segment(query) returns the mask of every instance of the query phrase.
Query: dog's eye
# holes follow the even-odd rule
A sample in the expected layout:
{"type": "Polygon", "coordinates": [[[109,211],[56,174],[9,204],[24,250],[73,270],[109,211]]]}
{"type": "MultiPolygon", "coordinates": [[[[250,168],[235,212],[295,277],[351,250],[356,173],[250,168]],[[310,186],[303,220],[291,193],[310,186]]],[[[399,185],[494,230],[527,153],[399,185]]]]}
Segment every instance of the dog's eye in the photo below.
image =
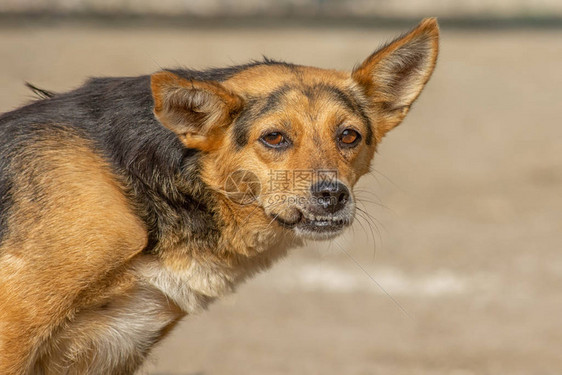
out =
{"type": "Polygon", "coordinates": [[[282,133],[278,132],[271,132],[261,137],[261,141],[265,144],[270,147],[279,148],[288,145],[288,141],[284,135],[282,133]]]}
{"type": "Polygon", "coordinates": [[[345,147],[352,147],[358,144],[361,138],[360,134],[356,131],[352,129],[344,129],[340,134],[338,139],[340,144],[345,147]]]}

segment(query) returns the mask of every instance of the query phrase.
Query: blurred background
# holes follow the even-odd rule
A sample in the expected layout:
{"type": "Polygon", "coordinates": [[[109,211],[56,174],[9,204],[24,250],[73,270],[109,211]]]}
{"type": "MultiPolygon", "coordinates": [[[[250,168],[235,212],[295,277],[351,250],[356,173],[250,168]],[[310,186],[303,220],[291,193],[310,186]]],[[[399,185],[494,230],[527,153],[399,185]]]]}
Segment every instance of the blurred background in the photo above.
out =
{"type": "Polygon", "coordinates": [[[75,88],[90,76],[141,75],[166,67],[205,68],[243,63],[264,56],[301,64],[349,70],[384,42],[414,26],[424,16],[439,16],[442,33],[440,58],[433,77],[403,124],[385,138],[374,161],[374,171],[362,179],[356,191],[363,209],[352,228],[334,243],[314,243],[297,250],[270,271],[242,285],[235,294],[212,305],[207,313],[187,319],[155,350],[143,372],[149,374],[217,375],[222,374],[560,374],[562,370],[562,119],[562,3],[558,0],[402,0],[277,0],[159,0],[0,0],[0,112],[8,111],[34,98],[24,87],[25,80],[55,92],[75,88]]]}

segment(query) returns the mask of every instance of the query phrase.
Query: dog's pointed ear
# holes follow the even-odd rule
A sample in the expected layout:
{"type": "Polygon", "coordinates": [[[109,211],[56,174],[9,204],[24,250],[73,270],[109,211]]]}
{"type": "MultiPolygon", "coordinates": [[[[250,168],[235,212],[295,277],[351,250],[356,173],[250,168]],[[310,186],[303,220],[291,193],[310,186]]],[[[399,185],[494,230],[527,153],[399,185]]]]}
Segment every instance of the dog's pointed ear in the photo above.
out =
{"type": "Polygon", "coordinates": [[[438,52],[439,30],[436,18],[429,18],[423,20],[418,26],[408,33],[382,47],[370,56],[352,72],[352,78],[363,90],[378,116],[382,116],[382,121],[378,121],[377,136],[380,140],[385,133],[400,123],[406,115],[411,105],[418,96],[433,72],[438,52]]]}
{"type": "Polygon", "coordinates": [[[243,102],[242,98],[227,89],[218,82],[208,81],[187,80],[167,71],[163,71],[151,75],[151,87],[154,104],[154,113],[159,122],[175,133],[186,147],[207,151],[219,148],[227,126],[232,122],[237,113],[241,110],[243,102]]]}

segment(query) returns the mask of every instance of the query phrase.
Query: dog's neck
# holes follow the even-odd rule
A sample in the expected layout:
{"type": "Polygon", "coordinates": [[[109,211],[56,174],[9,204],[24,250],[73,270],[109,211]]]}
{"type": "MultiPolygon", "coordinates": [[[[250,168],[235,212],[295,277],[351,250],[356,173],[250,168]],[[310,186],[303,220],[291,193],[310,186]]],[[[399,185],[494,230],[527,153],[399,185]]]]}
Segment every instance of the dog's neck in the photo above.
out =
{"type": "Polygon", "coordinates": [[[220,217],[221,234],[211,243],[202,243],[188,240],[189,234],[181,240],[173,241],[164,239],[159,245],[160,249],[157,253],[139,257],[135,267],[136,272],[144,279],[163,293],[186,313],[193,313],[205,308],[212,301],[233,291],[238,284],[259,272],[267,269],[277,260],[286,254],[289,249],[301,244],[301,242],[281,229],[270,219],[264,218],[261,225],[255,224],[257,215],[265,215],[260,206],[233,207],[234,203],[220,193],[208,190],[206,194],[212,194],[211,200],[215,202],[214,215],[220,217]]]}
{"type": "MultiPolygon", "coordinates": [[[[271,218],[267,216],[258,201],[243,206],[229,199],[220,188],[211,186],[212,182],[206,181],[202,174],[204,168],[202,161],[208,155],[187,150],[183,152],[182,160],[176,159],[169,162],[175,166],[168,171],[160,168],[159,181],[154,180],[154,174],[140,179],[138,171],[147,169],[133,164],[129,182],[133,195],[150,206],[149,210],[141,213],[149,228],[150,246],[138,256],[133,268],[140,278],[158,289],[174,302],[187,314],[205,308],[209,302],[234,290],[237,284],[258,272],[269,268],[274,261],[286,254],[287,250],[300,244],[286,229],[282,228],[271,218]]],[[[212,159],[209,164],[213,168],[219,168],[222,164],[212,159]]]]}

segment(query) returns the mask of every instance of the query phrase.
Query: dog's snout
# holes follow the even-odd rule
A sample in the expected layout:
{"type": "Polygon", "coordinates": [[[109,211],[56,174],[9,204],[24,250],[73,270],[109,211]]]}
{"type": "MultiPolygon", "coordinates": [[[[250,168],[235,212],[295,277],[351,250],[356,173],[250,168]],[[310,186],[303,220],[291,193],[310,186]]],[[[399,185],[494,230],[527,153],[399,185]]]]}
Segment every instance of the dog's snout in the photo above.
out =
{"type": "Polygon", "coordinates": [[[330,213],[334,213],[344,208],[348,202],[350,197],[349,189],[342,182],[336,181],[338,182],[320,182],[315,184],[311,187],[313,199],[315,200],[314,205],[330,213]]]}

